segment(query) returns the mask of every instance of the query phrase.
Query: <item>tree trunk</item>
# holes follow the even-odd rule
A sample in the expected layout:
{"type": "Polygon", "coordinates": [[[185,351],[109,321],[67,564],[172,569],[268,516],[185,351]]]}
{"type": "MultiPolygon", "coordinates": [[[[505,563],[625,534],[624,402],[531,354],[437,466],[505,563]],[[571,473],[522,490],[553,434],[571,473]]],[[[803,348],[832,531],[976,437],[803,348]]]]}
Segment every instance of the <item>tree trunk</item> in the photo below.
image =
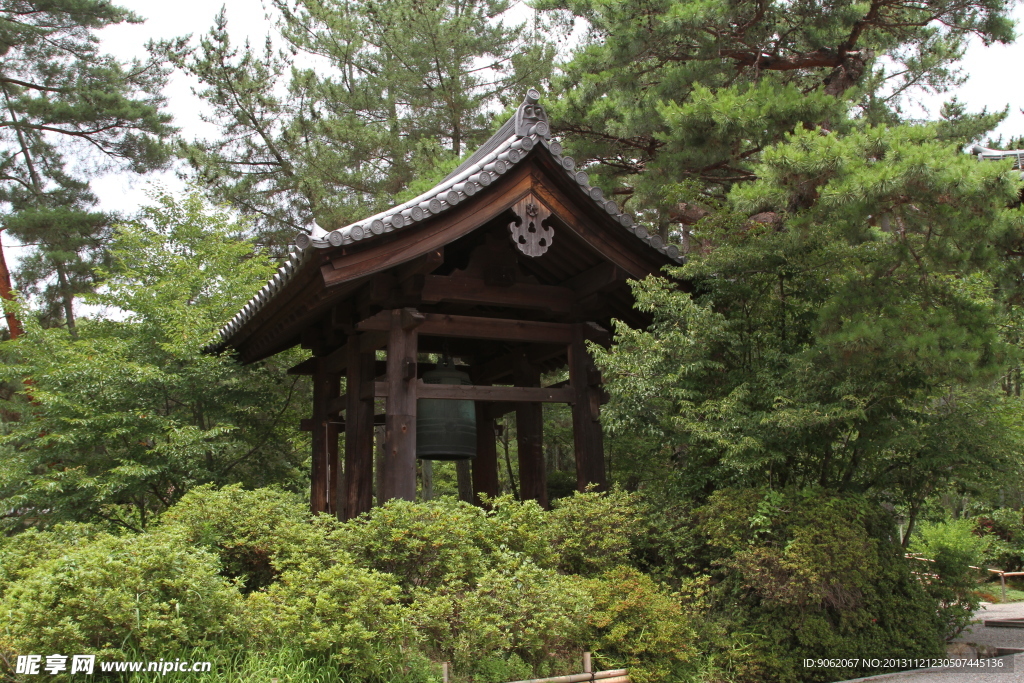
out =
{"type": "Polygon", "coordinates": [[[58,277],[58,282],[66,320],[67,328],[72,339],[78,339],[73,308],[73,297],[70,290],[63,263],[58,261],[56,264],[56,270],[58,277]]]}
{"type": "MultiPolygon", "coordinates": [[[[2,242],[0,242],[0,298],[9,301],[13,301],[12,285],[9,271],[7,266],[3,249],[2,242]]],[[[17,339],[23,332],[23,326],[12,309],[5,310],[5,317],[11,339],[17,339]]]]}

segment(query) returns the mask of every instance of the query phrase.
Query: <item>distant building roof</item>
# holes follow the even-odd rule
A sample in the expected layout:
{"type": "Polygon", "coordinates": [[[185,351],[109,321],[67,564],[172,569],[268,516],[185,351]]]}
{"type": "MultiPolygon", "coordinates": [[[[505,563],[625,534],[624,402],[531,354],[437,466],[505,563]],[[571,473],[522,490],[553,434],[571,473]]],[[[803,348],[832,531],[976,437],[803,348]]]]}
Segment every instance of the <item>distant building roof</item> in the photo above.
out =
{"type": "Polygon", "coordinates": [[[1022,170],[1024,158],[1024,150],[995,150],[977,145],[972,148],[971,152],[976,155],[979,160],[998,160],[1013,159],[1013,168],[1022,170]]]}

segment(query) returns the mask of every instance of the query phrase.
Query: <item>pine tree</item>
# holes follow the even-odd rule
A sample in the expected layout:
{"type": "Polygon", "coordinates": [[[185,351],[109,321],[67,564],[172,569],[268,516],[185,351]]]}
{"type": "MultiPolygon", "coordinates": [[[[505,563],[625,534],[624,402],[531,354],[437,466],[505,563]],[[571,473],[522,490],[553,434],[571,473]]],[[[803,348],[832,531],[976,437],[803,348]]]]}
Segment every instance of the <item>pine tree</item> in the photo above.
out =
{"type": "Polygon", "coordinates": [[[548,77],[553,53],[526,24],[507,26],[502,17],[510,6],[509,0],[354,1],[280,0],[274,3],[280,14],[280,38],[287,50],[275,51],[270,40],[262,50],[231,46],[223,13],[191,55],[177,64],[204,84],[201,96],[215,109],[210,121],[221,127],[219,140],[188,143],[182,150],[201,180],[217,197],[258,218],[268,240],[288,241],[315,220],[327,230],[388,205],[416,178],[435,174],[488,137],[495,107],[511,105],[526,88],[548,77]]]}
{"type": "Polygon", "coordinates": [[[734,184],[755,181],[761,152],[796,129],[820,127],[835,131],[849,130],[853,124],[898,123],[906,94],[920,88],[939,93],[960,80],[957,64],[969,39],[979,37],[986,43],[1012,41],[1011,3],[1000,0],[927,0],[917,3],[884,0],[797,3],[766,0],[709,3],[692,0],[627,0],[618,4],[580,0],[542,0],[538,6],[566,22],[582,19],[589,27],[588,39],[564,68],[553,113],[554,129],[566,135],[571,150],[608,191],[628,200],[635,210],[649,210],[662,227],[691,225],[708,212],[701,202],[724,195],[734,184]]]}
{"type": "MultiPolygon", "coordinates": [[[[74,334],[73,296],[87,287],[108,220],[91,211],[96,201],[88,190],[88,182],[68,169],[71,165],[94,171],[118,167],[142,173],[162,165],[169,158],[162,139],[173,131],[160,94],[167,72],[158,58],[121,62],[99,50],[96,30],[126,22],[137,23],[142,20],[131,12],[101,0],[4,0],[0,5],[0,129],[0,201],[6,208],[2,230],[38,248],[22,274],[28,288],[55,276],[57,285],[42,287],[48,303],[61,311],[68,327],[74,334]]],[[[11,299],[10,276],[0,249],[0,297],[11,299]]],[[[16,337],[22,326],[12,313],[7,314],[9,334],[16,337]]]]}

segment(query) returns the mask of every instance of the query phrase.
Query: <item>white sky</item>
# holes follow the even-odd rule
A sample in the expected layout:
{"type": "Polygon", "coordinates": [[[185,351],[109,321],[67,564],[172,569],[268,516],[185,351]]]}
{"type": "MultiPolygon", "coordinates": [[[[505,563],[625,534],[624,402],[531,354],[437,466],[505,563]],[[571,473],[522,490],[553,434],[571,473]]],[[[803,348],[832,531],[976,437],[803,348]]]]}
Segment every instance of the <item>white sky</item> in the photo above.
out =
{"type": "MultiPolygon", "coordinates": [[[[972,46],[965,58],[964,69],[971,79],[955,93],[975,112],[981,108],[1000,109],[1009,105],[1010,115],[997,132],[1007,137],[1024,134],[1024,80],[1019,75],[1024,68],[1024,38],[1017,45],[985,47],[979,43],[972,46]]],[[[178,0],[174,2],[155,2],[151,0],[118,0],[118,4],[128,7],[146,19],[145,24],[110,27],[101,33],[104,50],[125,59],[144,54],[144,45],[150,38],[168,38],[188,34],[197,35],[208,32],[221,5],[197,0],[178,0]]],[[[182,188],[182,184],[172,171],[140,178],[127,174],[110,174],[93,182],[94,191],[100,198],[102,208],[132,213],[146,201],[144,190],[156,181],[172,189],[182,188]]],[[[223,4],[227,13],[229,29],[235,43],[240,44],[247,38],[255,45],[261,45],[272,26],[261,0],[227,0],[223,4]]],[[[170,110],[186,137],[213,135],[215,130],[200,120],[199,114],[203,105],[191,92],[193,83],[180,74],[174,74],[167,90],[170,110]]],[[[934,111],[948,95],[923,98],[925,107],[934,111]]],[[[1024,34],[1024,5],[1020,5],[1015,13],[1024,34]]],[[[8,252],[15,260],[18,254],[8,252]]]]}

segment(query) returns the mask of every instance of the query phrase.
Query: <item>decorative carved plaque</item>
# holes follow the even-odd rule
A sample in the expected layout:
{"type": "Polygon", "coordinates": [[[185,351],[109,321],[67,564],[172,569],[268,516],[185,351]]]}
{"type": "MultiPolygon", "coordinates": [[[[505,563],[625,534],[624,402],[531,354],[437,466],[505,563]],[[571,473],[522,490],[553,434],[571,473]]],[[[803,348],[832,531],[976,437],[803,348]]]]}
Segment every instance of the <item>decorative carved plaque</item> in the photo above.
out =
{"type": "Polygon", "coordinates": [[[550,226],[545,226],[544,222],[551,216],[551,212],[530,194],[512,207],[519,220],[508,224],[512,239],[520,251],[529,256],[536,257],[543,255],[552,243],[554,232],[550,226]]]}

